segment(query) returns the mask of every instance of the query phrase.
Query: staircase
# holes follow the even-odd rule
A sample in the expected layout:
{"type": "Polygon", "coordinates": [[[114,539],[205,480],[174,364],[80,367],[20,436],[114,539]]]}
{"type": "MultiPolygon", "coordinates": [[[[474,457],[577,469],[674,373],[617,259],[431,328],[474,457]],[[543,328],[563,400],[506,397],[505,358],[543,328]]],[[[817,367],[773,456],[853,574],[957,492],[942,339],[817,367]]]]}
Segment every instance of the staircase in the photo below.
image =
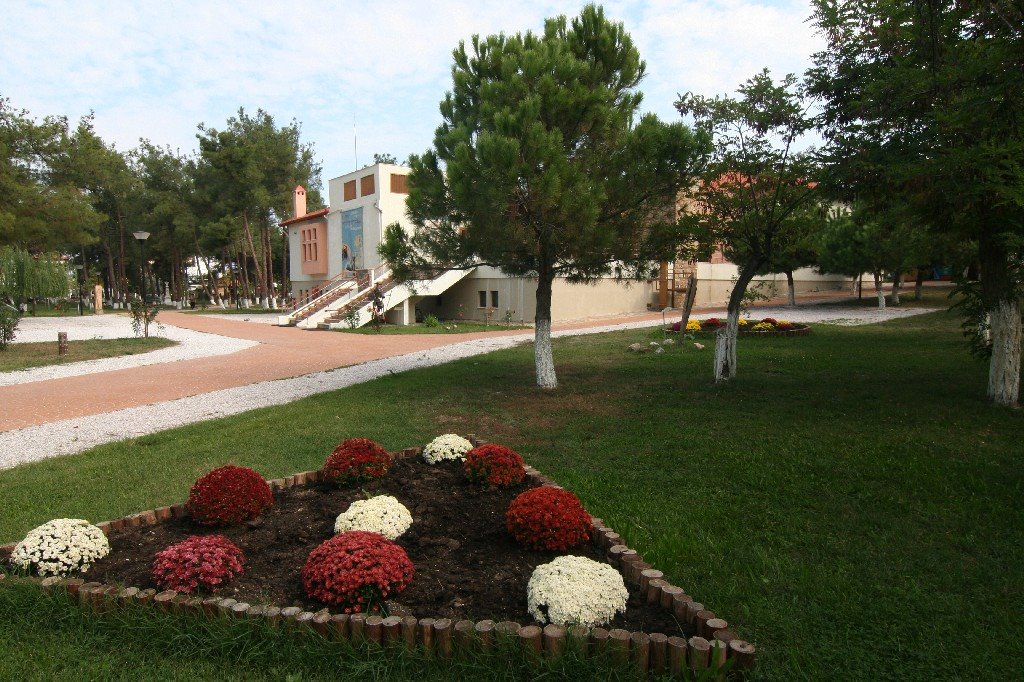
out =
{"type": "Polygon", "coordinates": [[[325,283],[316,293],[297,302],[293,310],[286,315],[278,317],[278,326],[296,326],[302,328],[314,328],[328,317],[390,274],[386,266],[382,265],[371,270],[357,271],[354,275],[342,273],[325,283]]]}
{"type": "MultiPolygon", "coordinates": [[[[382,273],[382,277],[376,282],[380,284],[384,299],[384,313],[404,303],[413,296],[438,296],[471,273],[475,268],[465,270],[447,270],[433,278],[413,280],[403,284],[393,281],[389,270],[382,273]]],[[[350,325],[347,318],[351,317],[352,325],[359,328],[372,320],[372,287],[368,287],[345,301],[317,323],[314,328],[324,330],[346,328],[350,325]]]]}

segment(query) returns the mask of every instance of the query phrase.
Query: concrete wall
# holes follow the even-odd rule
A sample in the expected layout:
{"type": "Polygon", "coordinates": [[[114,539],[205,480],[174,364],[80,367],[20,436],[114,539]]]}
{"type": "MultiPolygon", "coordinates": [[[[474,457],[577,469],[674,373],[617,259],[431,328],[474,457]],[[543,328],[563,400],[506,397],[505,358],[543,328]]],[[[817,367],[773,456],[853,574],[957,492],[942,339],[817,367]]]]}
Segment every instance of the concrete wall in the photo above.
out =
{"type": "MultiPolygon", "coordinates": [[[[512,311],[514,321],[533,322],[536,312],[536,280],[527,278],[514,278],[505,276],[496,268],[479,268],[439,297],[425,297],[416,303],[423,315],[432,314],[442,319],[462,319],[483,321],[487,308],[479,306],[479,291],[486,291],[487,305],[491,305],[492,292],[498,291],[498,305],[491,320],[504,321],[506,311],[512,311]]],[[[561,279],[554,280],[552,292],[552,320],[565,321],[646,312],[648,303],[654,302],[654,284],[649,282],[621,282],[608,278],[589,285],[571,284],[561,279]]]]}
{"type": "MultiPolygon", "coordinates": [[[[725,305],[732,291],[735,281],[738,277],[738,267],[730,263],[710,263],[700,262],[697,267],[698,284],[695,305],[704,306],[725,305]]],[[[839,275],[817,273],[813,268],[802,268],[794,272],[794,283],[797,296],[812,294],[816,292],[836,291],[849,288],[852,282],[851,278],[839,275]]],[[[762,292],[772,297],[785,297],[787,293],[787,282],[784,272],[754,278],[748,287],[748,291],[759,284],[762,292]]],[[[681,305],[681,301],[676,302],[681,305]]]]}

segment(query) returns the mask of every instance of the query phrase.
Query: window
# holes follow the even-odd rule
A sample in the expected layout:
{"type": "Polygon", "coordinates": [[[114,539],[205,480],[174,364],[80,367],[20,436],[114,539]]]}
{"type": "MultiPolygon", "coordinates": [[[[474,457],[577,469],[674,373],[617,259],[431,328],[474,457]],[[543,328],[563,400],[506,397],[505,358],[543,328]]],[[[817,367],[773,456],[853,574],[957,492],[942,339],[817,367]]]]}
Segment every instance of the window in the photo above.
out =
{"type": "Polygon", "coordinates": [[[485,308],[487,304],[487,291],[481,289],[478,293],[479,299],[479,303],[478,308],[485,308]]]}
{"type": "Polygon", "coordinates": [[[491,291],[491,308],[499,308],[499,291],[491,291]]]}
{"type": "Polygon", "coordinates": [[[307,262],[318,261],[318,253],[317,232],[316,228],[307,228],[300,231],[302,261],[307,262]]]}
{"type": "Polygon", "coordinates": [[[375,183],[373,175],[367,175],[360,179],[360,196],[367,196],[375,193],[375,183]]]}
{"type": "Polygon", "coordinates": [[[392,193],[408,194],[408,189],[407,176],[403,174],[390,173],[390,189],[392,193]]]}
{"type": "Polygon", "coordinates": [[[356,180],[352,180],[344,183],[343,197],[344,201],[348,201],[356,199],[356,180]]]}

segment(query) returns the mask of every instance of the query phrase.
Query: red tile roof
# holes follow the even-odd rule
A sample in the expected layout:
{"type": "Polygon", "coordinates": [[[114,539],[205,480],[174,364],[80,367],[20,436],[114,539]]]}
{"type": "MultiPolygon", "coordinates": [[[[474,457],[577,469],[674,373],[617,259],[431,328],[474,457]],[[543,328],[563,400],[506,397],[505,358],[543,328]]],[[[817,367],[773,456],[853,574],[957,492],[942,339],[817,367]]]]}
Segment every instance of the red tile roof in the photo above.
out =
{"type": "Polygon", "coordinates": [[[285,226],[296,223],[319,218],[326,216],[329,212],[329,208],[324,208],[316,211],[282,221],[278,224],[285,226]]]}

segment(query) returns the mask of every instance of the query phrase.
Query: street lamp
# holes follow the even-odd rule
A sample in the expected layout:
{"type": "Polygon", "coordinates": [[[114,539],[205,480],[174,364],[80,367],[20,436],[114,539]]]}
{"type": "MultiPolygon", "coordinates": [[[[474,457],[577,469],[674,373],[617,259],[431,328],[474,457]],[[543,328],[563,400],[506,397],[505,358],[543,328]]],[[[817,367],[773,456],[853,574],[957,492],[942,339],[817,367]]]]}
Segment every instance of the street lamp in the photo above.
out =
{"type": "Polygon", "coordinates": [[[78,286],[78,307],[80,316],[84,316],[83,303],[83,288],[84,264],[78,264],[73,267],[76,271],[76,278],[78,286]]]}
{"type": "Polygon", "coordinates": [[[142,297],[142,307],[145,323],[144,335],[148,338],[148,304],[146,300],[145,273],[145,265],[146,261],[145,254],[145,243],[151,233],[144,231],[137,231],[132,234],[140,243],[141,247],[141,253],[142,259],[140,265],[141,276],[140,289],[142,297]]]}

